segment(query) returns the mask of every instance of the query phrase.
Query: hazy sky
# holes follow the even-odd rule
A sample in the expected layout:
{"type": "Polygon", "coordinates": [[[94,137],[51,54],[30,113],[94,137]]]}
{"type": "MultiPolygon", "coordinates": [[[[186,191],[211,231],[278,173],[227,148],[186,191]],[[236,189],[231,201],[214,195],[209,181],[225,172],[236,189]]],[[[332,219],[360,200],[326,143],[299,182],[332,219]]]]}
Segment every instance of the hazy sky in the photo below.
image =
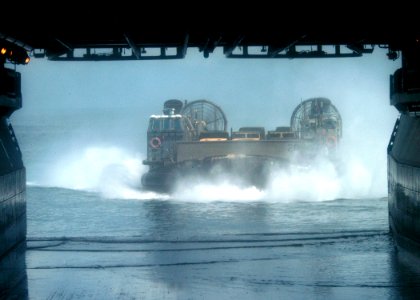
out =
{"type": "Polygon", "coordinates": [[[345,123],[361,114],[371,117],[374,113],[378,118],[388,122],[389,115],[394,116],[395,109],[389,106],[389,75],[399,67],[400,62],[389,61],[384,50],[376,48],[373,54],[359,58],[325,59],[296,59],[292,60],[280,59],[228,59],[223,56],[221,48],[207,59],[193,47],[188,51],[186,59],[161,61],[96,62],[55,62],[42,59],[33,59],[28,66],[21,66],[17,69],[22,73],[23,86],[24,108],[15,115],[23,115],[27,113],[72,112],[86,111],[127,110],[146,120],[150,114],[160,113],[165,100],[174,98],[184,100],[208,99],[219,105],[226,112],[229,127],[252,126],[263,126],[270,128],[288,124],[293,110],[300,101],[312,97],[325,97],[330,98],[342,114],[345,123]]]}

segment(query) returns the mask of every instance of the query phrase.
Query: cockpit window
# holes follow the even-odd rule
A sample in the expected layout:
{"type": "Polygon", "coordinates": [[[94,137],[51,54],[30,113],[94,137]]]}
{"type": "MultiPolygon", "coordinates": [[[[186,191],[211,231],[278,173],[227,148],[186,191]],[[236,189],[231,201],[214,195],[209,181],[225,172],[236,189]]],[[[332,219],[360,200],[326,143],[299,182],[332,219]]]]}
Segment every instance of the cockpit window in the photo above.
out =
{"type": "Polygon", "coordinates": [[[175,118],[174,121],[174,126],[175,130],[180,131],[181,129],[181,119],[179,118],[175,118]]]}
{"type": "Polygon", "coordinates": [[[160,120],[155,118],[151,118],[149,122],[149,131],[160,131],[160,120]]]}
{"type": "Polygon", "coordinates": [[[182,119],[177,117],[161,118],[151,117],[149,123],[149,132],[171,131],[175,130],[178,131],[182,131],[182,119]]]}
{"type": "Polygon", "coordinates": [[[326,119],[328,120],[324,120],[324,128],[331,129],[335,129],[337,126],[336,121],[331,119],[326,119]]]}
{"type": "Polygon", "coordinates": [[[168,131],[166,130],[171,130],[170,118],[166,118],[164,119],[163,120],[163,130],[168,131]]]}

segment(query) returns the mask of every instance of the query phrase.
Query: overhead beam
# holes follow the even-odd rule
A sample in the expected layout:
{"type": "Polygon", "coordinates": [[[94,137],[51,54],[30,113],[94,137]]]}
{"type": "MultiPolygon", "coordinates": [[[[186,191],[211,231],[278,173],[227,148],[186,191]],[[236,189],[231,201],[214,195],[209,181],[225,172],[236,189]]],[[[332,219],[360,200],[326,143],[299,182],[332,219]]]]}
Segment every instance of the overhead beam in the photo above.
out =
{"type": "Polygon", "coordinates": [[[182,53],[181,47],[173,47],[176,51],[176,53],[170,54],[167,53],[167,47],[150,47],[147,49],[154,49],[158,48],[160,52],[153,55],[141,55],[137,58],[134,54],[130,55],[124,55],[124,51],[127,47],[114,47],[100,53],[95,53],[95,49],[96,50],[101,48],[80,48],[73,50],[69,50],[64,53],[60,55],[50,56],[48,58],[54,61],[116,61],[139,60],[152,60],[179,59],[183,58],[182,53]]]}
{"type": "Polygon", "coordinates": [[[27,51],[32,51],[33,49],[32,47],[17,39],[2,33],[1,31],[0,34],[0,41],[3,40],[7,41],[8,42],[24,49],[27,51]]]}
{"type": "Polygon", "coordinates": [[[54,38],[54,46],[50,47],[45,53],[48,58],[51,59],[67,54],[68,55],[72,55],[73,53],[73,47],[69,44],[58,38],[54,38]]]}
{"type": "Polygon", "coordinates": [[[236,47],[240,45],[244,38],[244,35],[239,35],[230,46],[225,46],[223,51],[225,55],[225,56],[229,57],[233,52],[236,47]]]}
{"type": "Polygon", "coordinates": [[[132,52],[137,59],[140,59],[141,55],[141,51],[140,50],[133,41],[130,36],[126,33],[125,32],[124,37],[125,39],[132,50],[132,52]]]}
{"type": "Polygon", "coordinates": [[[360,43],[354,43],[352,44],[347,44],[347,48],[351,50],[355,53],[361,56],[363,54],[369,54],[373,52],[374,48],[373,46],[370,48],[366,48],[364,44],[360,43]]]}
{"type": "Polygon", "coordinates": [[[73,48],[71,46],[60,39],[56,38],[55,40],[62,46],[68,50],[73,50],[73,48]]]}
{"type": "Polygon", "coordinates": [[[357,57],[361,55],[355,52],[342,53],[340,49],[340,45],[333,45],[333,52],[328,52],[324,51],[323,45],[318,44],[312,46],[316,48],[310,51],[306,50],[302,51],[298,51],[295,45],[288,47],[288,50],[282,53],[278,53],[273,57],[264,53],[263,54],[249,53],[248,46],[243,46],[243,51],[239,54],[232,54],[227,58],[285,58],[289,59],[300,58],[334,58],[357,57]]]}
{"type": "Polygon", "coordinates": [[[180,50],[180,55],[181,53],[182,58],[185,58],[187,52],[189,39],[189,35],[188,32],[185,36],[183,43],[183,44],[180,50]]]}
{"type": "Polygon", "coordinates": [[[294,46],[300,41],[306,37],[306,34],[302,35],[298,38],[288,43],[284,43],[283,45],[277,46],[273,45],[269,45],[268,48],[267,55],[270,57],[274,57],[279,53],[290,48],[290,47],[294,46]]]}
{"type": "Polygon", "coordinates": [[[210,53],[213,53],[214,49],[219,45],[222,39],[222,37],[220,36],[216,39],[215,39],[212,37],[208,37],[205,42],[203,46],[199,47],[199,51],[202,52],[203,52],[203,56],[206,58],[208,58],[210,53]]]}

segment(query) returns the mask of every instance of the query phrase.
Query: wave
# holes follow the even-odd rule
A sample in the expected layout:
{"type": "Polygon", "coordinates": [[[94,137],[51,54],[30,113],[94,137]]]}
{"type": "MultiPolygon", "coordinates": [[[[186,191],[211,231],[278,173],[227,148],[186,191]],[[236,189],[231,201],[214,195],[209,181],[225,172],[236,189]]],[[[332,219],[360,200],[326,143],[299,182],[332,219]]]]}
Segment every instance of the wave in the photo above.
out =
{"type": "Polygon", "coordinates": [[[102,197],[116,199],[150,200],[154,199],[197,202],[228,201],[250,202],[255,201],[285,202],[300,201],[327,201],[345,198],[373,198],[381,196],[386,191],[381,189],[375,189],[375,174],[373,169],[365,162],[356,157],[347,155],[345,159],[338,165],[321,158],[314,162],[310,169],[291,166],[286,169],[271,170],[270,179],[265,189],[260,189],[254,186],[243,187],[235,184],[234,178],[224,175],[211,182],[197,180],[185,182],[178,182],[178,189],[171,195],[141,190],[141,176],[147,171],[147,167],[142,164],[142,155],[138,153],[130,153],[120,147],[110,147],[90,146],[80,150],[72,152],[57,158],[56,162],[43,172],[44,176],[34,180],[28,181],[28,185],[35,186],[55,187],[99,193],[102,197]]]}
{"type": "Polygon", "coordinates": [[[64,188],[68,189],[101,193],[104,198],[133,199],[145,200],[152,199],[166,199],[170,196],[148,191],[142,191],[140,188],[140,178],[143,173],[147,171],[139,154],[129,153],[122,148],[114,147],[107,147],[91,146],[75,152],[69,153],[58,158],[54,164],[49,167],[42,174],[46,174],[35,180],[28,181],[28,185],[36,186],[64,188]]]}
{"type": "Polygon", "coordinates": [[[254,186],[248,187],[241,187],[235,184],[235,178],[222,174],[215,178],[212,182],[189,178],[178,182],[176,192],[172,195],[177,199],[195,202],[240,200],[245,201],[291,202],[298,201],[329,201],[339,199],[350,199],[375,198],[382,197],[386,191],[376,187],[374,172],[367,163],[355,157],[348,156],[346,160],[333,162],[320,155],[312,162],[310,167],[304,167],[297,165],[292,165],[270,170],[268,183],[264,189],[260,189],[254,186]]]}

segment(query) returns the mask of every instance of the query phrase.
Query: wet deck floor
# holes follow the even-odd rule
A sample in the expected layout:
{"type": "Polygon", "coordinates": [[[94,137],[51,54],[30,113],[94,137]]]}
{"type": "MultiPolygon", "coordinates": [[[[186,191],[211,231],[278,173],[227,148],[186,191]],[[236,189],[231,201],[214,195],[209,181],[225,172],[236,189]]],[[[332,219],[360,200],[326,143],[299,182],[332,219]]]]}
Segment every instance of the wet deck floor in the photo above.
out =
{"type": "MultiPolygon", "coordinates": [[[[420,277],[398,259],[387,232],[374,231],[354,231],[335,233],[314,233],[224,236],[215,240],[184,240],[158,241],[133,238],[83,238],[67,239],[51,238],[47,240],[27,240],[26,260],[27,293],[28,299],[277,299],[281,298],[292,299],[396,299],[414,296],[420,292],[420,277]]],[[[12,293],[21,295],[12,299],[23,299],[25,284],[12,293]]]]}

